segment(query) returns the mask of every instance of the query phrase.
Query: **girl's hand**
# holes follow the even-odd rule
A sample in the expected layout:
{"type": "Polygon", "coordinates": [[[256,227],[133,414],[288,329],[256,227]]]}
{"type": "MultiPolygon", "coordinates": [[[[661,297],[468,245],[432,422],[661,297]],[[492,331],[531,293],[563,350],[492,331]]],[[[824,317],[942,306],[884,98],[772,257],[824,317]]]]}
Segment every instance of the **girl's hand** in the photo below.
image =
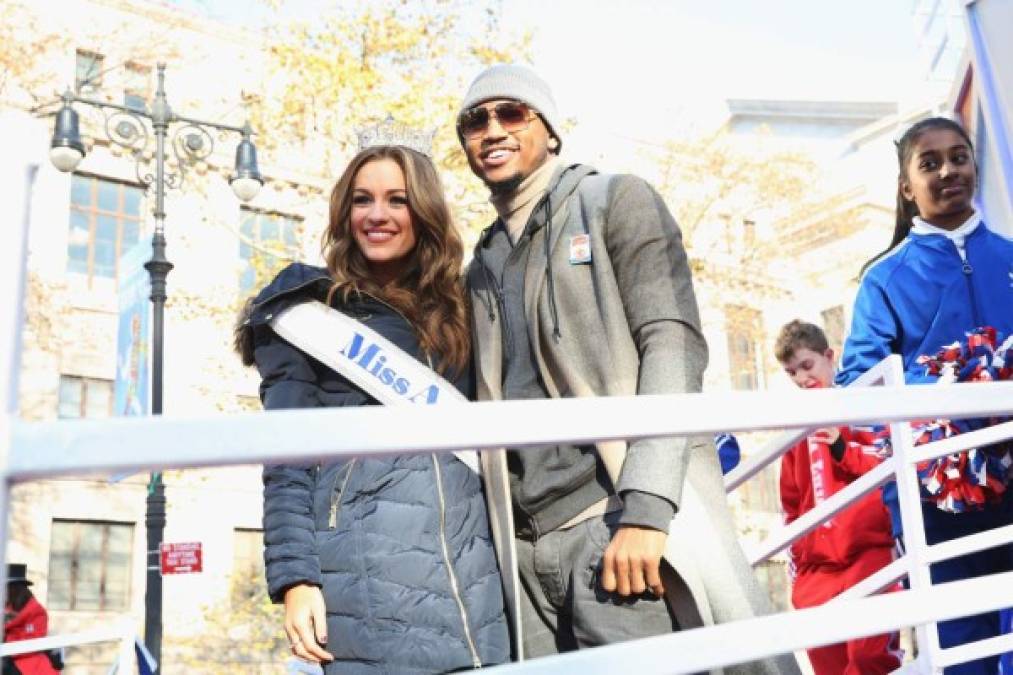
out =
{"type": "Polygon", "coordinates": [[[284,594],[285,620],[284,627],[294,655],[309,662],[318,663],[325,661],[332,661],[334,657],[321,647],[327,643],[326,611],[322,591],[316,586],[305,584],[299,584],[289,588],[284,594]]]}

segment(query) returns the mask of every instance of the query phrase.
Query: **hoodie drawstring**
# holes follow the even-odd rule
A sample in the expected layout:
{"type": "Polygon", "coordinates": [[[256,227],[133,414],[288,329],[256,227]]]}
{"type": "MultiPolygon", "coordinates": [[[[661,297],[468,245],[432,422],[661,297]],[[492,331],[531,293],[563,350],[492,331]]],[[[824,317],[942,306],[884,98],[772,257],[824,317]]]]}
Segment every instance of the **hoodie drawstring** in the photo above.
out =
{"type": "MultiPolygon", "coordinates": [[[[551,230],[553,213],[551,203],[551,195],[558,188],[567,172],[575,169],[580,165],[572,165],[564,168],[557,179],[549,187],[540,205],[544,212],[545,221],[543,246],[545,259],[546,280],[550,310],[553,325],[552,336],[557,343],[561,337],[560,321],[554,283],[551,255],[551,230]]],[[[480,242],[476,250],[476,259],[482,269],[485,280],[494,297],[501,314],[506,314],[501,293],[492,272],[485,263],[482,254],[482,247],[492,230],[491,227],[486,229],[480,237],[480,242]]],[[[492,302],[485,294],[478,294],[487,309],[490,321],[494,321],[492,302]]],[[[505,333],[504,337],[505,347],[509,349],[512,342],[508,324],[504,324],[505,333]]],[[[575,179],[579,182],[583,177],[597,173],[592,168],[583,172],[575,179]]],[[[532,223],[529,219],[526,229],[531,227],[532,223]]],[[[540,206],[535,206],[536,213],[540,206]]]]}
{"type": "Polygon", "coordinates": [[[548,191],[543,201],[545,212],[545,227],[543,240],[546,263],[546,276],[549,299],[550,311],[553,323],[553,338],[558,342],[561,337],[557,305],[555,296],[553,274],[551,260],[551,227],[552,213],[550,196],[551,192],[548,191]]]}
{"type": "Polygon", "coordinates": [[[480,267],[487,285],[487,289],[485,293],[477,293],[478,296],[488,312],[488,317],[491,323],[495,323],[495,315],[492,304],[492,300],[489,299],[488,295],[494,292],[494,285],[495,281],[492,276],[490,271],[484,261],[480,244],[476,249],[475,256],[480,267]]]}

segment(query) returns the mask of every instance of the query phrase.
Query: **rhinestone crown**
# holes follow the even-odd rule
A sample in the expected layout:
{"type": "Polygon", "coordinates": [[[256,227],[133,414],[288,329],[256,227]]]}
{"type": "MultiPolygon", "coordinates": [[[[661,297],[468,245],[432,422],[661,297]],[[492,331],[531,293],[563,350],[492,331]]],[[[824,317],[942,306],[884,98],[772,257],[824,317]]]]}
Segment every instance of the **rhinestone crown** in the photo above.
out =
{"type": "Polygon", "coordinates": [[[396,122],[391,114],[384,121],[376,125],[357,130],[356,134],[358,141],[358,152],[370,147],[385,145],[394,145],[403,146],[416,151],[428,157],[432,156],[432,143],[435,136],[436,130],[425,131],[412,128],[396,122]]]}

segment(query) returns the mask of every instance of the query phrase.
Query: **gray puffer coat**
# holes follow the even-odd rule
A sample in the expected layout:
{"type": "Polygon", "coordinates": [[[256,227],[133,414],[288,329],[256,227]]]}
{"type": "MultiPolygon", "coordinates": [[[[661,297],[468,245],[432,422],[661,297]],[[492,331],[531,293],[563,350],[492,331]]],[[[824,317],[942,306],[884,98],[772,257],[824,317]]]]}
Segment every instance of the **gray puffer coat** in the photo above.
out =
{"type": "MultiPolygon", "coordinates": [[[[266,572],[270,596],[280,603],[286,589],[301,582],[321,586],[327,608],[328,650],[337,660],[325,666],[325,673],[436,673],[507,662],[511,656],[501,585],[479,477],[451,454],[440,454],[337,461],[308,466],[276,465],[264,468],[264,528],[266,572]]],[[[237,335],[245,362],[255,362],[262,377],[261,396],[265,409],[374,405],[376,401],[341,376],[277,336],[268,325],[271,317],[292,304],[325,298],[330,281],[324,269],[297,264],[287,268],[252,301],[237,335]]],[[[417,340],[407,321],[390,306],[366,295],[350,303],[336,306],[422,360],[417,340]]],[[[467,376],[454,383],[467,394],[467,376]]]]}

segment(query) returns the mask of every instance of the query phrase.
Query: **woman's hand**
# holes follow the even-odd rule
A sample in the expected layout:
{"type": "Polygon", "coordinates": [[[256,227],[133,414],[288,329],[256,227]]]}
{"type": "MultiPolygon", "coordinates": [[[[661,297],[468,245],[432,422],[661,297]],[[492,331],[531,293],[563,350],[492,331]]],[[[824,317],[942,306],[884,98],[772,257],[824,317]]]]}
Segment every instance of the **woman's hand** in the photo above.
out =
{"type": "Polygon", "coordinates": [[[299,584],[289,588],[284,594],[285,616],[285,631],[288,637],[293,654],[300,658],[313,663],[332,661],[334,657],[322,648],[327,642],[326,608],[321,590],[316,586],[305,584],[299,584]]]}

